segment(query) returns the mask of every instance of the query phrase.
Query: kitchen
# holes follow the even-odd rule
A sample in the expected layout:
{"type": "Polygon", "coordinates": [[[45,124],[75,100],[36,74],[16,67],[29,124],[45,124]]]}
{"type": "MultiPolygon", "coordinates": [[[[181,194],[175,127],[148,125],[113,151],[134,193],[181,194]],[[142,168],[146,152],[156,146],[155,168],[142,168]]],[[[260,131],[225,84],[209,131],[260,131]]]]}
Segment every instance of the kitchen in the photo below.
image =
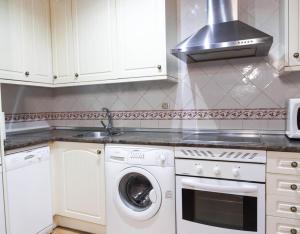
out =
{"type": "Polygon", "coordinates": [[[300,151],[298,115],[300,92],[299,70],[300,20],[300,0],[290,0],[116,0],[0,0],[0,27],[1,33],[0,44],[1,122],[0,126],[1,170],[0,203],[0,234],[69,233],[148,234],[152,233],[261,234],[300,233],[299,171],[300,151]]]}

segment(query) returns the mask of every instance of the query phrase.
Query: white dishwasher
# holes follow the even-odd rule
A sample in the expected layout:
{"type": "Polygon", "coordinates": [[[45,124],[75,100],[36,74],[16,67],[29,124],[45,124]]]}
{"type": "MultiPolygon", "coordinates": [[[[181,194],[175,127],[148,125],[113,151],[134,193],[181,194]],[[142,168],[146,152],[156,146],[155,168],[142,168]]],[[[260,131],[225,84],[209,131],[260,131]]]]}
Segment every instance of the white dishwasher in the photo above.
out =
{"type": "Polygon", "coordinates": [[[52,214],[52,197],[50,173],[50,162],[49,147],[42,147],[5,156],[5,161],[7,174],[7,187],[8,207],[7,211],[8,215],[9,231],[10,234],[22,234],[51,233],[53,221],[52,214]]]}
{"type": "Polygon", "coordinates": [[[5,214],[4,203],[3,190],[2,169],[1,160],[0,162],[0,234],[4,234],[6,233],[5,224],[5,214]]]}

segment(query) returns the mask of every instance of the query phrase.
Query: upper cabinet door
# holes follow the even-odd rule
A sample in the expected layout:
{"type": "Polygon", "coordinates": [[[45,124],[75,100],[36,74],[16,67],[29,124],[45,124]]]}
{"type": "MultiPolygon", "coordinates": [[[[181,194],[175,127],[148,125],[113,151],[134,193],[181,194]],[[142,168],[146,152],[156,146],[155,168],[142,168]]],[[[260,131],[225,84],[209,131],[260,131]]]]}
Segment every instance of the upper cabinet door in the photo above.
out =
{"type": "Polygon", "coordinates": [[[289,66],[300,66],[300,15],[300,4],[299,0],[289,0],[288,3],[288,9],[289,21],[288,19],[289,25],[289,31],[288,29],[289,37],[288,44],[289,49],[288,54],[289,52],[289,66]]]}
{"type": "Polygon", "coordinates": [[[22,38],[22,1],[18,0],[0,0],[0,63],[0,79],[6,79],[17,80],[23,78],[22,53],[22,43],[20,43],[20,38],[22,38]]]}
{"type": "Polygon", "coordinates": [[[283,1],[282,0],[285,11],[285,29],[284,33],[285,43],[285,65],[284,70],[287,71],[299,71],[300,69],[300,1],[298,0],[285,0],[287,1],[283,1]]]}
{"type": "Polygon", "coordinates": [[[112,78],[114,66],[113,62],[114,58],[113,44],[114,38],[113,34],[114,30],[113,16],[114,6],[113,1],[109,0],[73,0],[72,3],[73,27],[75,46],[74,47],[76,63],[75,72],[75,80],[81,82],[108,79],[112,78]]]}
{"type": "Polygon", "coordinates": [[[24,80],[29,82],[50,83],[50,85],[53,81],[52,76],[52,60],[51,49],[50,14],[49,0],[23,0],[22,24],[23,46],[23,51],[22,55],[23,61],[23,69],[25,73],[24,80]]]}
{"type": "Polygon", "coordinates": [[[116,0],[117,17],[117,30],[119,69],[121,78],[133,77],[154,76],[166,75],[166,42],[165,1],[159,0],[116,0]]]}
{"type": "Polygon", "coordinates": [[[34,43],[35,45],[34,38],[34,14],[37,12],[34,12],[33,0],[22,0],[21,2],[23,3],[22,8],[22,38],[21,43],[23,43],[22,48],[23,48],[22,53],[22,59],[24,74],[24,80],[29,81],[31,75],[32,76],[33,75],[34,65],[35,56],[34,49],[34,43]]]}
{"type": "MultiPolygon", "coordinates": [[[[33,29],[32,42],[34,43],[32,47],[33,56],[32,61],[31,75],[30,80],[34,82],[53,83],[52,72],[52,65],[51,42],[50,19],[50,7],[49,0],[32,0],[33,16],[32,14],[33,20],[33,29]]],[[[26,53],[25,59],[29,57],[26,53]]]]}
{"type": "Polygon", "coordinates": [[[73,39],[72,18],[72,0],[50,0],[51,8],[52,43],[53,65],[54,83],[66,83],[74,81],[74,72],[75,68],[74,63],[74,43],[73,39]]]}
{"type": "Polygon", "coordinates": [[[24,81],[27,82],[35,82],[52,84],[52,69],[50,27],[49,4],[48,0],[0,0],[1,7],[0,12],[0,26],[1,30],[0,45],[0,78],[4,79],[24,81]]]}

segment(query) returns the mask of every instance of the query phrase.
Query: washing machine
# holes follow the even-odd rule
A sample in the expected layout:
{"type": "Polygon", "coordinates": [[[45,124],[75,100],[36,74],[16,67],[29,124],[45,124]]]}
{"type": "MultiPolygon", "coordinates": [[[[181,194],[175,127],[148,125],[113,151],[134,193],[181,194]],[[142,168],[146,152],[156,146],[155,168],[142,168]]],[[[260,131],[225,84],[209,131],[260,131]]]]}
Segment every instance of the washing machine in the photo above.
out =
{"type": "Polygon", "coordinates": [[[107,145],[105,152],[106,193],[107,225],[107,234],[175,234],[175,181],[174,158],[174,152],[172,148],[162,147],[128,146],[124,145],[107,145]]]}

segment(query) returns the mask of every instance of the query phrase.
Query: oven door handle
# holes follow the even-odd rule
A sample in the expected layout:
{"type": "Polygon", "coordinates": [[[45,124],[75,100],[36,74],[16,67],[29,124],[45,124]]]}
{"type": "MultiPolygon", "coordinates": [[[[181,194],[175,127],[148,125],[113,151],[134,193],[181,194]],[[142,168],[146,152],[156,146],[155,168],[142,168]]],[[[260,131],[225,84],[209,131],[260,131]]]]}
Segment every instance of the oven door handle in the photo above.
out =
{"type": "Polygon", "coordinates": [[[198,182],[196,182],[192,180],[187,179],[183,179],[182,181],[182,185],[186,187],[189,187],[194,188],[199,190],[203,190],[207,191],[225,193],[227,192],[232,193],[257,193],[258,189],[258,187],[254,185],[244,185],[237,187],[239,186],[231,186],[217,185],[209,184],[198,182]]]}

